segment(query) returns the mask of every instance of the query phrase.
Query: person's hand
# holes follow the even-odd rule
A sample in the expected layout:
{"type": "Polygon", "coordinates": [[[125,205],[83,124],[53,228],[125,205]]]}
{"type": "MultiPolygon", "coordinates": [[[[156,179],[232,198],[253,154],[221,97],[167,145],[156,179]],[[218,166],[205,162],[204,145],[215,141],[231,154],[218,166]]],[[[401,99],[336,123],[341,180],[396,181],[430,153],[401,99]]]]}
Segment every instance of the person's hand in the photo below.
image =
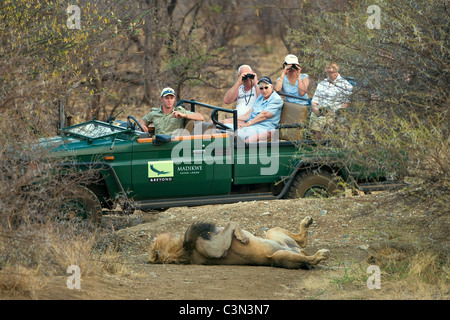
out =
{"type": "Polygon", "coordinates": [[[245,76],[246,77],[252,75],[254,76],[252,80],[250,77],[250,79],[253,84],[253,81],[256,77],[256,73],[252,72],[247,72],[249,73],[244,73],[240,75],[241,83],[242,85],[244,81],[245,76]]]}
{"type": "Polygon", "coordinates": [[[253,73],[242,73],[241,75],[240,73],[238,80],[241,85],[244,83],[244,79],[242,79],[248,75],[255,74],[253,73]]]}
{"type": "Polygon", "coordinates": [[[256,73],[253,73],[254,77],[254,79],[252,79],[252,86],[257,86],[258,82],[258,77],[256,73]]]}
{"type": "Polygon", "coordinates": [[[145,133],[148,133],[149,131],[147,125],[145,121],[142,120],[138,122],[140,123],[140,124],[142,128],[143,128],[145,133]]]}
{"type": "Polygon", "coordinates": [[[252,122],[250,121],[247,121],[240,123],[239,128],[241,128],[248,127],[252,125],[252,122]]]}
{"type": "Polygon", "coordinates": [[[240,74],[237,81],[239,85],[242,85],[244,81],[243,78],[245,75],[245,73],[241,73],[243,74],[240,74]]]}
{"type": "Polygon", "coordinates": [[[320,117],[321,115],[319,111],[318,105],[314,105],[314,103],[311,107],[311,111],[317,116],[320,117]]]}
{"type": "Polygon", "coordinates": [[[282,78],[283,77],[287,74],[289,70],[292,65],[288,64],[287,63],[284,67],[282,74],[282,78]]]}
{"type": "Polygon", "coordinates": [[[183,113],[179,111],[173,111],[172,114],[173,117],[176,118],[180,119],[183,118],[187,118],[187,114],[183,113]]]}

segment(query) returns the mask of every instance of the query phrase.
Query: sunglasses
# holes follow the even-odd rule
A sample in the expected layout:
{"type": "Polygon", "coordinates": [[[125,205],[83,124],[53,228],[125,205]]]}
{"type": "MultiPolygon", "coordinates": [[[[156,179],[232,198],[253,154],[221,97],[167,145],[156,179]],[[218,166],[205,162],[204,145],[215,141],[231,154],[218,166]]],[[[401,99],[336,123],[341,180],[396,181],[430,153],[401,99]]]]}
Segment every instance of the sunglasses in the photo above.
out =
{"type": "Polygon", "coordinates": [[[267,86],[264,87],[259,87],[260,90],[264,90],[265,89],[266,90],[270,88],[267,86]]]}

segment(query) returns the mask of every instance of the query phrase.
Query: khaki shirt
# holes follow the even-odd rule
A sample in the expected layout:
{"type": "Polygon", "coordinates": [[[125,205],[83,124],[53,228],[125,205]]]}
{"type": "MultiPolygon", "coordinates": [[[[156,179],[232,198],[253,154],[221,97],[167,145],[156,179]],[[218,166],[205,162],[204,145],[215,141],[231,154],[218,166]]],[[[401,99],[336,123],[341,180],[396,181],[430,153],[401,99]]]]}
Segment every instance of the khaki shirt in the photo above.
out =
{"type": "MultiPolygon", "coordinates": [[[[148,124],[152,123],[155,127],[155,134],[171,134],[178,129],[183,129],[185,124],[185,120],[183,117],[182,119],[174,118],[171,113],[165,114],[161,108],[152,108],[150,112],[142,118],[148,124]]],[[[193,112],[188,111],[181,106],[177,106],[173,108],[173,111],[178,111],[185,114],[193,114],[193,112]]]]}

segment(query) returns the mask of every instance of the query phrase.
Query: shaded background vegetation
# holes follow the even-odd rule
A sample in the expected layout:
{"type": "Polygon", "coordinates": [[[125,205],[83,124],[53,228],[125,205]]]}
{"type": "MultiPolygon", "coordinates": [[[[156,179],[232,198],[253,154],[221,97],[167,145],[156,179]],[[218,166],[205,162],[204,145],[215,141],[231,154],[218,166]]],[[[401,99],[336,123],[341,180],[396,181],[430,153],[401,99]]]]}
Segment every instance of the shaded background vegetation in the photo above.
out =
{"type": "MultiPolygon", "coordinates": [[[[448,211],[449,195],[449,38],[449,8],[446,0],[361,0],[280,0],[275,3],[267,0],[228,1],[206,0],[108,0],[95,2],[76,0],[71,3],[81,9],[81,29],[68,29],[67,20],[74,13],[67,13],[67,2],[53,0],[4,0],[0,5],[0,137],[2,168],[0,206],[1,232],[6,235],[12,231],[11,220],[15,215],[26,220],[36,211],[58,211],[53,197],[71,185],[50,179],[29,197],[23,195],[23,186],[33,181],[33,173],[52,170],[52,163],[41,163],[44,157],[21,147],[22,142],[55,134],[59,127],[93,118],[104,119],[121,111],[138,116],[157,104],[161,88],[170,86],[176,89],[179,99],[194,99],[221,106],[224,92],[234,83],[237,66],[245,63],[251,65],[260,74],[278,78],[285,54],[291,53],[299,56],[303,72],[310,74],[311,84],[308,94],[312,97],[317,82],[324,78],[323,66],[326,61],[337,61],[343,74],[354,77],[358,84],[354,92],[352,108],[346,112],[346,129],[330,134],[331,141],[354,155],[349,161],[363,161],[366,165],[408,177],[413,184],[410,195],[430,202],[438,210],[448,211]],[[371,14],[366,11],[370,5],[378,5],[381,11],[381,29],[368,29],[365,24],[371,14]],[[24,167],[20,159],[30,159],[31,154],[37,167],[24,167]],[[389,157],[379,157],[380,150],[386,150],[389,157]]],[[[11,263],[11,256],[2,256],[0,264],[11,263]]],[[[6,248],[11,238],[5,235],[2,246],[6,248]]],[[[60,235],[55,243],[68,235],[60,235]]]]}

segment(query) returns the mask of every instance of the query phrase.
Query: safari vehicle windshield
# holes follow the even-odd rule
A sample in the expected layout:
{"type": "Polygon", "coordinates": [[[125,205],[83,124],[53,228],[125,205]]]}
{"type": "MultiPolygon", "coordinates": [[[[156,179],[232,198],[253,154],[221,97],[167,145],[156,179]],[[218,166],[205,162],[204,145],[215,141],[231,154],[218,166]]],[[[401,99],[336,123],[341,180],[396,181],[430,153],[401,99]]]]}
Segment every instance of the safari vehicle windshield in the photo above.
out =
{"type": "Polygon", "coordinates": [[[68,135],[73,136],[84,139],[91,140],[109,137],[109,136],[113,136],[118,134],[130,132],[130,129],[102,122],[96,120],[92,120],[85,123],[80,124],[65,128],[60,130],[64,135],[68,135]]]}

